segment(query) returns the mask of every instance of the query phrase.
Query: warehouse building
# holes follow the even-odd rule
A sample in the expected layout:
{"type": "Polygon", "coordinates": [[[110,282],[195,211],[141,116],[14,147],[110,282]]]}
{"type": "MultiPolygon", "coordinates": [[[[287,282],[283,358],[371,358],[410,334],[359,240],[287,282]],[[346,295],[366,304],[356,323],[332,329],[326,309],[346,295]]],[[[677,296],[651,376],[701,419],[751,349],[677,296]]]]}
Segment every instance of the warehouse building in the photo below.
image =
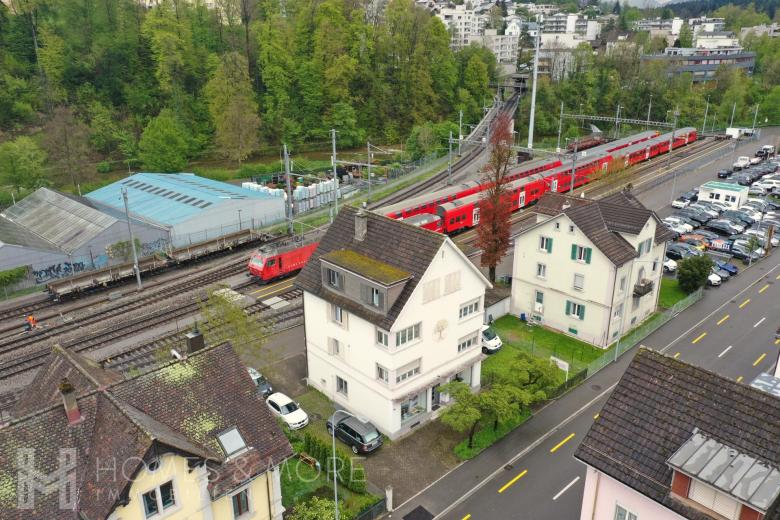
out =
{"type": "MultiPolygon", "coordinates": [[[[110,214],[96,209],[90,201],[84,198],[65,194],[46,188],[40,188],[0,214],[0,271],[23,266],[29,267],[32,279],[38,283],[129,260],[130,252],[127,224],[123,214],[110,214]]],[[[141,253],[150,254],[168,245],[168,230],[161,226],[133,218],[133,230],[136,238],[141,245],[141,253]]]]}
{"type": "Polygon", "coordinates": [[[243,229],[260,227],[284,220],[285,206],[283,198],[186,173],[170,174],[138,173],[88,194],[87,198],[101,211],[123,210],[122,189],[127,188],[130,213],[135,217],[167,229],[173,247],[178,247],[211,239],[243,229]]]}

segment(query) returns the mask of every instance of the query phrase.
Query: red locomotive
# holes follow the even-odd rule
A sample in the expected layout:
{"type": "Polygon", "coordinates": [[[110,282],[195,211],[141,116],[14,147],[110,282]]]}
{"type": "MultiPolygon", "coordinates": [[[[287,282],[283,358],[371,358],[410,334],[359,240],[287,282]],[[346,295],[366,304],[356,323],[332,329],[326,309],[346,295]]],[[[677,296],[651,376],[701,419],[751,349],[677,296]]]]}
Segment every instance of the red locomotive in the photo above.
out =
{"type": "Polygon", "coordinates": [[[276,247],[263,247],[252,255],[249,261],[248,266],[250,276],[262,282],[266,282],[292,274],[302,269],[318,246],[318,242],[294,242],[276,247]]]}

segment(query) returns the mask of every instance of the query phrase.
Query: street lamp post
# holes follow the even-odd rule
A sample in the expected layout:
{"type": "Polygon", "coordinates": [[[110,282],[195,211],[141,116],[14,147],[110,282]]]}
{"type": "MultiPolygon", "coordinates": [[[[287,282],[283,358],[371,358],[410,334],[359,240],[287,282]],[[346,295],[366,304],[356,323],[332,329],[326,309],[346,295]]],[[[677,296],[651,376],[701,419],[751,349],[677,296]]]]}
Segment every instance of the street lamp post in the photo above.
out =
{"type": "Polygon", "coordinates": [[[646,124],[646,131],[649,127],[649,124],[651,115],[652,101],[652,92],[649,97],[649,102],[647,115],[646,124]]]}
{"type": "MultiPolygon", "coordinates": [[[[676,132],[676,127],[678,119],[680,114],[679,110],[675,109],[674,114],[673,125],[673,129],[670,135],[667,162],[667,169],[671,169],[671,159],[673,148],[674,137],[676,132]]],[[[670,202],[674,200],[676,187],[676,170],[673,174],[673,181],[670,202]]]]}
{"type": "MultiPolygon", "coordinates": [[[[576,165],[578,153],[578,139],[574,139],[574,151],[571,172],[570,189],[569,194],[572,195],[575,187],[576,165]]],[[[567,141],[568,143],[568,138],[567,141]]]]}
{"type": "Polygon", "coordinates": [[[238,217],[239,231],[243,230],[242,229],[242,223],[241,214],[242,210],[240,209],[238,209],[238,217]]]}
{"type": "Polygon", "coordinates": [[[344,414],[353,417],[355,416],[346,410],[335,410],[331,416],[329,421],[330,425],[330,432],[332,437],[333,469],[334,500],[334,506],[335,520],[339,520],[338,498],[337,483],[338,476],[336,469],[336,454],[335,431],[336,427],[335,418],[337,414],[344,414]]]}

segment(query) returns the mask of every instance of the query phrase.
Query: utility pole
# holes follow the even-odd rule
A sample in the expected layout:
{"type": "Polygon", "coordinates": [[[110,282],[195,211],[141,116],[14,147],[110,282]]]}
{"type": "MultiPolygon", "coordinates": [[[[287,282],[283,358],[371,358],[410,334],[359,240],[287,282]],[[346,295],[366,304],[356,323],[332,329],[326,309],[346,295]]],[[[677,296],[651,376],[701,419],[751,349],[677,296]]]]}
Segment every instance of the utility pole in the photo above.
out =
{"type": "Polygon", "coordinates": [[[736,104],[736,102],[734,102],[733,106],[730,120],[729,127],[733,127],[733,122],[735,114],[736,104]]]}
{"type": "Polygon", "coordinates": [[[371,203],[371,147],[370,142],[367,142],[367,151],[368,155],[367,160],[368,167],[367,168],[368,192],[368,202],[371,203]]]}
{"type": "MultiPolygon", "coordinates": [[[[667,160],[667,169],[671,169],[671,159],[673,148],[674,137],[676,132],[676,127],[678,118],[680,114],[679,110],[676,108],[674,112],[673,127],[672,133],[670,134],[668,155],[667,160]]],[[[673,182],[671,194],[670,202],[674,200],[675,196],[676,184],[676,170],[673,174],[673,182]]]]}
{"type": "Polygon", "coordinates": [[[759,104],[756,104],[753,121],[752,130],[752,134],[750,135],[754,135],[755,133],[755,129],[756,125],[757,117],[759,106],[759,104]]]}
{"type": "Polygon", "coordinates": [[[334,207],[336,216],[338,213],[339,183],[337,171],[336,160],[336,130],[331,128],[332,142],[332,148],[333,174],[335,185],[334,207]]]}
{"type": "Polygon", "coordinates": [[[535,116],[536,94],[537,90],[538,68],[541,30],[541,26],[538,15],[536,16],[537,28],[537,33],[535,41],[535,49],[533,73],[533,79],[531,105],[529,119],[528,148],[533,149],[534,120],[535,116]]]}
{"type": "Polygon", "coordinates": [[[463,112],[461,109],[459,112],[459,124],[458,122],[459,130],[458,150],[457,154],[459,158],[461,155],[461,143],[463,139],[462,128],[462,122],[463,112]]]}
{"type": "Polygon", "coordinates": [[[646,123],[646,130],[650,129],[649,128],[649,124],[651,115],[652,101],[652,94],[650,94],[649,101],[646,123]]]}
{"type": "Polygon", "coordinates": [[[286,215],[288,222],[288,232],[291,236],[294,232],[293,225],[293,204],[291,188],[290,161],[286,144],[284,144],[283,149],[285,173],[285,179],[287,198],[286,211],[286,215]]]}
{"type": "Polygon", "coordinates": [[[451,185],[452,163],[452,143],[453,139],[452,137],[452,133],[450,130],[448,145],[448,169],[447,186],[451,185]]]}
{"type": "Polygon", "coordinates": [[[709,97],[708,95],[705,109],[704,120],[702,128],[702,133],[706,132],[706,124],[708,112],[709,104],[709,97]]]}
{"type": "Polygon", "coordinates": [[[572,195],[575,187],[576,166],[578,151],[578,139],[575,139],[574,144],[574,154],[572,164],[571,174],[570,189],[569,194],[572,195]]]}
{"type": "Polygon", "coordinates": [[[561,149],[560,144],[561,144],[562,122],[564,106],[563,100],[561,103],[559,119],[559,124],[557,141],[556,152],[560,153],[561,149]]]}
{"type": "Polygon", "coordinates": [[[614,138],[617,139],[619,134],[618,124],[621,106],[622,105],[618,104],[615,119],[615,133],[614,138]]]}
{"type": "Polygon", "coordinates": [[[143,289],[140,275],[140,271],[135,243],[129,211],[127,188],[123,186],[122,191],[122,195],[124,203],[130,241],[134,264],[133,267],[136,275],[137,287],[139,292],[143,289]]]}

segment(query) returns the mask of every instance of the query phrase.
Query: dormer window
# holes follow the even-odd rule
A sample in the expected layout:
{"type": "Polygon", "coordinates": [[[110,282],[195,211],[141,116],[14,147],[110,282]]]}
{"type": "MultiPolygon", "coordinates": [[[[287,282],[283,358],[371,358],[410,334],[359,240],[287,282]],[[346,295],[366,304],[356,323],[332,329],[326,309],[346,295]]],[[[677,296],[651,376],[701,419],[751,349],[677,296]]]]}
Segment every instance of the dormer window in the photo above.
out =
{"type": "Polygon", "coordinates": [[[327,282],[330,288],[339,290],[343,288],[344,284],[344,279],[343,274],[330,268],[326,269],[327,275],[327,282]]]}
{"type": "Polygon", "coordinates": [[[246,444],[243,438],[237,428],[232,428],[218,435],[218,440],[225,454],[228,458],[246,450],[247,448],[246,444]]]}

